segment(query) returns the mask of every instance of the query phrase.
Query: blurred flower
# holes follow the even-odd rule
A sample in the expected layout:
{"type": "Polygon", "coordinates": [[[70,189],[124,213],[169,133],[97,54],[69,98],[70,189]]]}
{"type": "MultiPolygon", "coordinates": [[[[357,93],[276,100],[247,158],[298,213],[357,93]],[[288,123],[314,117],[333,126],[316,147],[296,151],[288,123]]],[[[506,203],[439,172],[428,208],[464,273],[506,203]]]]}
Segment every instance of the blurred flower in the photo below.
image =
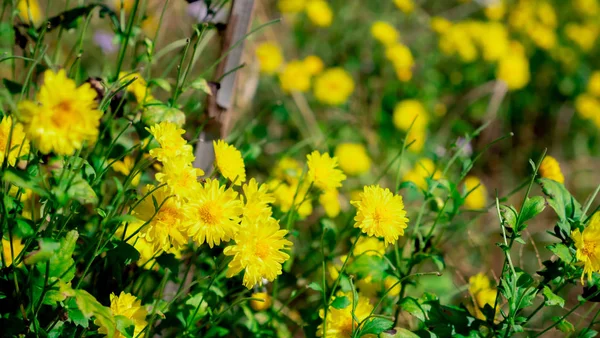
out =
{"type": "Polygon", "coordinates": [[[279,0],[278,5],[279,10],[283,13],[297,13],[303,11],[306,5],[306,0],[279,0]]]}
{"type": "Polygon", "coordinates": [[[279,78],[282,90],[285,92],[293,92],[291,91],[305,92],[309,90],[310,86],[310,72],[306,69],[305,64],[301,61],[297,60],[293,60],[283,67],[283,71],[279,74],[279,78]]]}
{"type": "Polygon", "coordinates": [[[596,71],[591,74],[591,75],[588,81],[587,88],[587,92],[591,94],[596,97],[600,97],[600,71],[596,71]]]}
{"type": "Polygon", "coordinates": [[[249,289],[256,285],[262,284],[263,278],[273,282],[282,272],[282,265],[290,256],[281,250],[289,250],[293,243],[284,238],[289,231],[280,229],[278,221],[270,217],[251,220],[245,217],[242,221],[239,233],[234,238],[235,244],[229,246],[224,249],[223,253],[228,256],[234,256],[228,266],[227,277],[230,278],[244,270],[243,285],[249,289]]]}
{"type": "Polygon", "coordinates": [[[309,0],[306,5],[306,11],[309,18],[315,25],[322,27],[326,27],[330,26],[333,19],[333,14],[331,9],[326,1],[320,0],[309,0]]]}
{"type": "Polygon", "coordinates": [[[276,178],[283,180],[289,184],[297,183],[299,180],[302,173],[302,168],[300,163],[296,160],[292,158],[288,157],[282,157],[277,163],[273,169],[273,173],[276,178]]]}
{"type": "Polygon", "coordinates": [[[597,0],[574,0],[574,7],[579,13],[579,14],[587,16],[596,16],[600,12],[600,8],[597,0]]]}
{"type": "Polygon", "coordinates": [[[303,60],[305,68],[309,74],[313,76],[319,74],[323,71],[324,67],[323,61],[317,56],[313,55],[309,55],[303,60]]]}
{"type": "Polygon", "coordinates": [[[326,104],[335,105],[339,105],[345,103],[354,90],[354,81],[348,72],[341,68],[330,68],[325,71],[319,76],[316,78],[314,90],[314,94],[317,100],[326,104]]]}
{"type": "Polygon", "coordinates": [[[348,175],[354,176],[363,174],[369,171],[371,166],[371,160],[364,145],[357,143],[341,143],[337,145],[334,155],[338,158],[340,168],[348,175]]]}
{"type": "MultiPolygon", "coordinates": [[[[137,337],[142,332],[147,325],[147,323],[145,319],[147,315],[147,311],[141,303],[141,300],[138,299],[133,295],[122,291],[117,297],[114,293],[111,293],[110,298],[111,305],[110,306],[110,311],[113,316],[123,316],[128,319],[133,321],[134,327],[133,337],[137,337]]],[[[98,333],[117,338],[125,337],[118,331],[109,332],[107,327],[103,326],[101,321],[96,320],[94,323],[99,326],[98,333]]]]}
{"type": "Polygon", "coordinates": [[[337,188],[342,186],[342,182],[347,178],[338,167],[338,160],[335,156],[332,157],[327,153],[322,154],[315,150],[310,154],[307,155],[307,159],[308,171],[307,178],[315,187],[324,191],[337,188]]]}
{"type": "Polygon", "coordinates": [[[403,181],[410,181],[423,190],[427,190],[428,186],[426,179],[431,178],[434,180],[438,180],[442,178],[441,172],[437,170],[433,161],[427,158],[423,158],[418,160],[414,167],[408,172],[403,176],[403,181]]]}
{"type": "Polygon", "coordinates": [[[391,297],[395,297],[399,295],[401,290],[401,285],[400,280],[396,277],[392,275],[388,275],[384,280],[384,284],[385,290],[390,290],[387,294],[387,296],[391,297]]]}
{"type": "Polygon", "coordinates": [[[222,140],[214,141],[213,142],[215,153],[215,164],[221,174],[227,179],[234,183],[232,185],[240,185],[246,181],[246,175],[244,162],[241,153],[233,146],[228,144],[222,140]]]}
{"type": "Polygon", "coordinates": [[[159,18],[153,15],[147,15],[143,20],[141,23],[141,28],[146,37],[151,38],[149,39],[154,39],[157,34],[157,33],[159,26],[159,18]]]}
{"type": "Polygon", "coordinates": [[[23,125],[19,123],[15,123],[13,128],[13,121],[11,116],[6,116],[1,119],[0,126],[0,166],[4,163],[5,156],[8,160],[8,164],[14,167],[18,158],[29,154],[30,148],[29,140],[26,137],[24,130],[23,125]],[[9,137],[10,139],[10,145],[9,142],[9,137]]]}
{"type": "Polygon", "coordinates": [[[387,22],[383,21],[375,21],[371,27],[371,32],[372,36],[386,46],[394,44],[398,41],[400,35],[396,29],[392,25],[387,22]]]}
{"type": "Polygon", "coordinates": [[[397,76],[399,80],[404,81],[409,81],[412,77],[412,68],[414,65],[414,59],[411,52],[409,48],[401,43],[395,43],[387,47],[385,53],[386,57],[393,65],[397,76]]]}
{"type": "Polygon", "coordinates": [[[256,292],[251,295],[252,298],[256,298],[261,300],[251,300],[250,303],[251,308],[255,311],[262,311],[266,310],[270,308],[272,304],[272,300],[270,295],[268,293],[264,292],[256,292]]]}
{"type": "Polygon", "coordinates": [[[245,183],[242,187],[244,194],[244,200],[245,200],[243,212],[243,217],[252,219],[256,219],[262,217],[267,217],[271,216],[272,212],[270,205],[275,202],[275,198],[269,191],[267,185],[263,184],[259,186],[255,178],[251,178],[246,185],[245,183]]]}
{"type": "Polygon", "coordinates": [[[584,278],[587,274],[588,281],[592,279],[593,272],[600,272],[600,212],[596,212],[591,218],[582,233],[578,228],[571,232],[571,237],[575,243],[576,250],[576,257],[578,261],[578,264],[584,267],[580,282],[583,284],[584,278]]]}
{"type": "Polygon", "coordinates": [[[308,196],[308,185],[306,184],[299,185],[299,181],[295,180],[289,184],[285,182],[276,179],[268,182],[269,189],[274,195],[276,200],[275,202],[280,208],[282,212],[288,212],[293,207],[300,217],[300,218],[304,218],[310,215],[313,210],[311,200],[308,196]]]}
{"type": "Polygon", "coordinates": [[[113,0],[113,7],[116,11],[118,14],[122,10],[124,10],[127,14],[132,9],[134,5],[136,0],[113,0]]]}
{"type": "Polygon", "coordinates": [[[493,1],[488,5],[487,5],[484,11],[485,14],[488,19],[497,21],[501,20],[504,16],[506,12],[506,6],[504,2],[504,0],[495,0],[497,1],[493,1]]]}
{"type": "Polygon", "coordinates": [[[323,192],[319,197],[319,202],[323,207],[327,216],[330,218],[334,218],[338,216],[340,212],[341,208],[339,200],[339,192],[335,189],[330,189],[323,192]]]}
{"type": "MultiPolygon", "coordinates": [[[[319,337],[332,338],[337,338],[350,337],[360,324],[368,318],[371,314],[373,307],[370,303],[368,298],[357,293],[357,297],[355,300],[353,292],[343,294],[339,294],[335,297],[332,298],[334,302],[336,298],[345,297],[349,300],[348,305],[344,308],[339,309],[330,305],[328,309],[326,320],[326,332],[324,332],[324,324],[322,323],[318,326],[316,335],[319,337]]],[[[320,318],[324,319],[325,313],[322,308],[319,313],[320,318]]]]}
{"type": "Polygon", "coordinates": [[[559,163],[554,157],[547,155],[543,160],[539,168],[539,174],[544,178],[548,178],[560,183],[564,183],[564,177],[561,171],[559,163]]]}
{"type": "Polygon", "coordinates": [[[118,45],[114,42],[115,35],[111,33],[102,31],[96,31],[93,36],[93,40],[95,44],[99,46],[104,54],[112,54],[118,50],[118,45]]]}
{"type": "Polygon", "coordinates": [[[439,34],[443,34],[442,33],[447,31],[452,25],[452,23],[448,20],[442,17],[437,17],[437,16],[431,18],[430,25],[433,31],[434,31],[439,34]]]}
{"type": "Polygon", "coordinates": [[[357,257],[363,254],[369,256],[376,256],[381,257],[385,255],[385,243],[376,237],[368,237],[360,236],[355,245],[353,252],[353,256],[357,257]]]}
{"type": "Polygon", "coordinates": [[[17,7],[18,14],[21,20],[26,23],[35,27],[40,25],[43,19],[41,10],[39,5],[38,0],[19,0],[17,7]]]}
{"type": "Polygon", "coordinates": [[[142,75],[136,72],[132,73],[122,72],[119,75],[119,80],[121,84],[125,84],[135,78],[135,80],[129,84],[126,88],[127,92],[133,93],[138,103],[143,104],[147,102],[153,101],[154,99],[148,86],[142,75]]]}
{"type": "Polygon", "coordinates": [[[510,90],[515,90],[523,88],[528,83],[530,79],[529,62],[526,56],[522,53],[518,52],[519,47],[511,47],[512,51],[505,55],[500,59],[496,73],[496,77],[500,80],[504,81],[510,90]]]}
{"type": "Polygon", "coordinates": [[[403,131],[408,131],[412,124],[412,129],[418,129],[425,128],[428,122],[428,115],[422,103],[414,99],[406,99],[396,104],[393,114],[393,122],[396,128],[403,131]]]}
{"type": "Polygon", "coordinates": [[[467,176],[464,181],[464,192],[468,194],[465,199],[464,204],[468,209],[485,209],[487,202],[487,190],[482,181],[478,178],[474,176],[467,176]]]}
{"type": "Polygon", "coordinates": [[[398,240],[399,236],[403,236],[409,220],[406,216],[402,196],[393,194],[388,188],[384,189],[377,185],[365,186],[360,200],[352,201],[350,203],[357,208],[357,214],[354,220],[356,221],[354,226],[360,229],[369,236],[383,237],[386,245],[393,243],[398,240]]]}
{"type": "Polygon", "coordinates": [[[177,160],[174,162],[179,162],[190,163],[194,161],[193,149],[191,145],[188,145],[186,140],[181,136],[185,131],[172,122],[165,121],[148,128],[147,129],[153,136],[161,147],[150,150],[149,154],[153,157],[162,162],[167,163],[172,160],[177,160]]]}
{"type": "Polygon", "coordinates": [[[44,155],[53,152],[59,155],[71,155],[77,150],[82,148],[85,142],[92,145],[96,140],[102,112],[97,109],[96,92],[87,82],[77,88],[75,81],[67,78],[65,70],[61,70],[56,73],[48,69],[44,74],[44,82],[36,96],[36,102],[27,100],[21,101],[18,106],[27,136],[44,155]]]}
{"type": "Polygon", "coordinates": [[[188,230],[190,235],[199,246],[206,242],[210,248],[223,242],[227,242],[233,238],[239,229],[239,221],[243,211],[243,205],[235,191],[220,185],[218,180],[207,179],[200,189],[190,200],[188,213],[191,224],[188,230]]]}
{"type": "Polygon", "coordinates": [[[594,46],[600,32],[600,28],[597,24],[591,23],[578,24],[576,23],[570,23],[565,26],[565,33],[568,38],[574,42],[584,51],[590,51],[594,46]]]}
{"type": "Polygon", "coordinates": [[[476,275],[469,278],[469,292],[473,299],[473,305],[467,306],[472,315],[481,320],[486,320],[486,318],[481,310],[485,307],[486,304],[491,306],[493,308],[495,304],[497,292],[496,289],[491,287],[491,283],[487,276],[482,273],[476,275]]]}
{"type": "Polygon", "coordinates": [[[576,98],[575,105],[576,110],[580,116],[584,119],[590,119],[600,129],[600,100],[596,98],[589,94],[585,93],[580,95],[576,98]]]}
{"type": "Polygon", "coordinates": [[[403,12],[407,14],[408,14],[412,13],[414,9],[414,5],[413,0],[394,0],[395,5],[403,12]]]}
{"type": "Polygon", "coordinates": [[[20,238],[13,235],[12,240],[8,240],[2,237],[2,254],[3,256],[1,261],[0,259],[0,264],[4,262],[5,266],[3,267],[10,267],[14,261],[14,259],[18,257],[25,247],[22,243],[20,238]]]}
{"type": "Polygon", "coordinates": [[[266,74],[272,74],[276,72],[281,66],[283,62],[283,56],[281,50],[277,44],[270,42],[264,42],[259,45],[256,49],[256,54],[259,61],[260,71],[266,74]]]}
{"type": "MultiPolygon", "coordinates": [[[[127,155],[122,160],[116,161],[112,164],[112,169],[117,172],[125,176],[129,176],[131,172],[134,168],[136,163],[133,156],[127,155]]],[[[138,171],[138,172],[131,180],[131,185],[135,187],[139,184],[140,178],[142,173],[138,171]]]]}

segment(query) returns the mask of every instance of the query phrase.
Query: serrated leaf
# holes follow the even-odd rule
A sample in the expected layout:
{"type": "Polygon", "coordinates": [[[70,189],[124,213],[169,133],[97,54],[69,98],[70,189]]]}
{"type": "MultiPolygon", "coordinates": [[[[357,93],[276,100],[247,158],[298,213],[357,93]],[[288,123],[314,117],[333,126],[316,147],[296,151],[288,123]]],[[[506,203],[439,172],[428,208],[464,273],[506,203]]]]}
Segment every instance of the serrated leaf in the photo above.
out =
{"type": "Polygon", "coordinates": [[[311,282],[307,287],[311,289],[319,292],[323,292],[321,285],[316,282],[311,282]]]}
{"type": "Polygon", "coordinates": [[[75,325],[84,327],[86,329],[89,325],[89,321],[79,309],[76,303],[75,298],[69,298],[65,303],[68,317],[75,325]]]}
{"type": "Polygon", "coordinates": [[[562,260],[567,263],[571,263],[573,261],[573,257],[568,247],[561,243],[558,243],[550,245],[546,247],[562,260]]]}
{"type": "Polygon", "coordinates": [[[397,327],[396,328],[385,331],[380,334],[380,338],[419,338],[419,335],[416,334],[406,329],[397,327]]]}
{"type": "Polygon", "coordinates": [[[191,83],[189,86],[191,88],[202,91],[208,95],[213,95],[208,83],[206,79],[202,78],[199,78],[191,83]]]}
{"type": "Polygon", "coordinates": [[[394,323],[393,321],[385,318],[378,317],[374,317],[367,321],[363,326],[360,332],[362,336],[369,334],[378,335],[384,331],[389,329],[393,327],[394,323]]]}
{"type": "Polygon", "coordinates": [[[501,205],[500,207],[500,211],[505,227],[516,228],[517,213],[516,209],[512,206],[501,205]]]}
{"type": "Polygon", "coordinates": [[[71,281],[75,274],[75,267],[73,257],[72,259],[73,254],[79,234],[75,229],[67,233],[60,243],[60,250],[55,255],[51,257],[50,262],[49,277],[61,278],[63,282],[67,283],[71,281]]]}
{"type": "Polygon", "coordinates": [[[42,238],[38,240],[38,244],[39,248],[25,256],[24,260],[25,264],[30,265],[36,264],[48,261],[60,248],[60,243],[52,239],[46,238],[42,238]]]}
{"type": "Polygon", "coordinates": [[[543,192],[548,198],[547,202],[555,211],[561,221],[566,222],[570,219],[577,220],[581,219],[582,213],[581,206],[566,189],[564,185],[553,180],[542,178],[539,180],[542,187],[543,192]]]}
{"type": "Polygon", "coordinates": [[[351,302],[350,301],[346,296],[339,296],[335,298],[335,299],[331,304],[332,307],[336,309],[343,309],[350,305],[351,302]]]}
{"type": "Polygon", "coordinates": [[[77,306],[86,319],[90,319],[93,317],[95,318],[95,322],[99,326],[107,327],[108,333],[115,332],[116,328],[116,324],[111,312],[109,308],[103,306],[90,294],[84,290],[74,290],[74,295],[77,306]]]}
{"type": "Polygon", "coordinates": [[[526,228],[525,222],[533,218],[542,212],[545,208],[545,199],[540,196],[535,196],[531,198],[527,198],[520,213],[519,223],[516,229],[519,232],[526,228]]]}
{"type": "Polygon", "coordinates": [[[417,300],[411,297],[405,297],[400,303],[401,308],[415,317],[422,321],[426,321],[426,315],[424,311],[421,307],[417,300]]]}
{"type": "Polygon", "coordinates": [[[559,305],[562,308],[565,304],[565,300],[559,296],[552,292],[552,291],[548,286],[544,286],[542,293],[544,295],[545,299],[545,304],[549,306],[559,305]]]}

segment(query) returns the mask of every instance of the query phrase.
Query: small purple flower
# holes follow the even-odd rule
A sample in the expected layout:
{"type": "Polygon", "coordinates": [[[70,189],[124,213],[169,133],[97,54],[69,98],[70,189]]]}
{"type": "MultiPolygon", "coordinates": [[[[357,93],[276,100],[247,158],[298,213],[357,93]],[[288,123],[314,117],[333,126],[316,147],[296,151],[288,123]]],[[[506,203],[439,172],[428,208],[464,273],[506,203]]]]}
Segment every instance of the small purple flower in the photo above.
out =
{"type": "Polygon", "coordinates": [[[111,54],[117,51],[118,46],[114,42],[115,35],[114,34],[102,31],[97,31],[94,35],[93,40],[95,44],[99,46],[102,50],[104,54],[111,54]]]}
{"type": "Polygon", "coordinates": [[[195,19],[198,22],[205,22],[222,23],[226,22],[227,18],[228,8],[223,7],[219,8],[212,8],[210,12],[204,0],[199,0],[189,4],[187,10],[188,15],[195,19]],[[214,12],[216,9],[216,13],[214,12]]]}
{"type": "Polygon", "coordinates": [[[459,137],[456,142],[456,145],[457,149],[462,149],[462,153],[467,157],[469,157],[472,155],[473,151],[473,149],[471,143],[466,140],[465,138],[461,137],[459,137]]]}

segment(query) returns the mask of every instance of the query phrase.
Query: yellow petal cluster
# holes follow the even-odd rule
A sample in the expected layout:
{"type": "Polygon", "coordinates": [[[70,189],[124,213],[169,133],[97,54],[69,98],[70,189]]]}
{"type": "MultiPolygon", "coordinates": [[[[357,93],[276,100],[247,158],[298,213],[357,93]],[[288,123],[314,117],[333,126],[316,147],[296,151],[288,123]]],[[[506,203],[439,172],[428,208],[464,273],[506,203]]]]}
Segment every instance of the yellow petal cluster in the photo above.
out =
{"type": "Polygon", "coordinates": [[[586,274],[589,281],[592,277],[593,272],[600,272],[600,212],[596,212],[590,219],[587,225],[583,231],[577,229],[571,232],[571,237],[575,243],[576,250],[576,257],[579,265],[583,266],[583,272],[581,278],[582,284],[586,274]]]}
{"type": "Polygon", "coordinates": [[[487,190],[485,186],[481,180],[477,177],[473,176],[467,176],[464,181],[464,191],[467,195],[464,202],[465,207],[469,209],[484,209],[487,204],[487,190]]]}
{"type": "Polygon", "coordinates": [[[13,123],[12,117],[6,115],[0,122],[0,165],[4,164],[4,159],[7,158],[9,166],[14,166],[17,159],[28,155],[30,150],[30,145],[29,141],[26,137],[24,130],[23,125],[19,123],[13,123]]]}
{"type": "Polygon", "coordinates": [[[467,309],[477,318],[482,320],[486,319],[482,311],[486,304],[494,308],[497,293],[496,289],[491,286],[491,282],[485,274],[480,273],[469,278],[469,292],[472,298],[472,304],[467,305],[467,309]]]}
{"type": "Polygon", "coordinates": [[[364,145],[357,143],[341,143],[337,145],[334,153],[336,158],[338,158],[339,166],[347,175],[355,176],[363,174],[369,171],[371,166],[371,160],[364,145]]]}
{"type": "Polygon", "coordinates": [[[551,156],[546,156],[543,160],[539,168],[539,174],[544,178],[548,178],[560,183],[564,183],[564,177],[561,170],[559,162],[555,158],[551,156]]]}
{"type": "MultiPolygon", "coordinates": [[[[141,334],[145,327],[147,326],[146,317],[148,313],[144,306],[141,304],[141,300],[137,299],[134,295],[125,292],[121,292],[118,296],[113,293],[110,296],[110,310],[113,316],[122,316],[133,321],[134,327],[134,331],[133,336],[136,337],[141,334]]],[[[108,332],[108,328],[101,325],[100,321],[95,321],[95,324],[100,326],[98,332],[105,335],[117,338],[125,337],[118,331],[112,332],[108,332]]]]}
{"type": "Polygon", "coordinates": [[[342,186],[342,182],[347,178],[338,167],[338,160],[335,156],[332,157],[327,153],[322,154],[315,150],[311,154],[307,155],[308,172],[307,177],[309,182],[322,191],[326,191],[331,189],[335,189],[342,186]]]}
{"type": "Polygon", "coordinates": [[[342,68],[337,67],[335,68],[331,68],[326,70],[316,78],[314,88],[314,95],[317,100],[323,103],[331,105],[340,105],[346,102],[351,94],[353,93],[355,87],[353,79],[347,71],[342,68]]]}
{"type": "Polygon", "coordinates": [[[349,300],[349,304],[344,308],[338,309],[329,305],[326,318],[323,308],[319,313],[320,318],[325,319],[326,323],[321,323],[317,328],[317,337],[334,338],[351,337],[353,333],[366,318],[369,317],[373,309],[373,305],[371,305],[368,298],[358,294],[355,300],[352,292],[351,292],[344,294],[339,294],[331,300],[333,301],[338,297],[345,297],[349,300]]]}
{"type": "Polygon", "coordinates": [[[240,185],[246,181],[245,165],[240,151],[233,146],[228,144],[222,140],[214,141],[213,142],[215,153],[215,164],[221,174],[235,185],[240,185]]]}

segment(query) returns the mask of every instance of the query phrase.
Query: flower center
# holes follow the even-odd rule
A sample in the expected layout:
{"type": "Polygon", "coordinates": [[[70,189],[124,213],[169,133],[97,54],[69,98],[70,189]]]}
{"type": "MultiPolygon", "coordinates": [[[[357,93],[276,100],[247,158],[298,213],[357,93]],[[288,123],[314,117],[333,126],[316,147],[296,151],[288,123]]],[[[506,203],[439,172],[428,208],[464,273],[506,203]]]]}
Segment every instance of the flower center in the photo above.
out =
{"type": "Polygon", "coordinates": [[[596,250],[596,243],[594,242],[588,241],[584,241],[584,244],[582,249],[581,249],[583,254],[588,257],[593,257],[596,250]]]}
{"type": "Polygon", "coordinates": [[[177,210],[173,208],[163,206],[158,213],[155,218],[157,222],[165,223],[169,225],[175,223],[178,215],[177,210]]]}
{"type": "Polygon", "coordinates": [[[73,117],[74,117],[73,109],[71,101],[64,100],[58,104],[53,107],[53,113],[51,119],[54,125],[60,128],[66,127],[66,126],[75,122],[73,117]]]}
{"type": "Polygon", "coordinates": [[[212,203],[204,203],[203,205],[198,208],[198,215],[201,221],[205,224],[211,225],[215,225],[217,222],[217,218],[216,213],[214,209],[216,209],[210,204],[212,203]]]}
{"type": "Polygon", "coordinates": [[[262,260],[263,260],[267,257],[268,257],[270,247],[264,243],[260,242],[256,244],[255,255],[258,257],[262,260]]]}

